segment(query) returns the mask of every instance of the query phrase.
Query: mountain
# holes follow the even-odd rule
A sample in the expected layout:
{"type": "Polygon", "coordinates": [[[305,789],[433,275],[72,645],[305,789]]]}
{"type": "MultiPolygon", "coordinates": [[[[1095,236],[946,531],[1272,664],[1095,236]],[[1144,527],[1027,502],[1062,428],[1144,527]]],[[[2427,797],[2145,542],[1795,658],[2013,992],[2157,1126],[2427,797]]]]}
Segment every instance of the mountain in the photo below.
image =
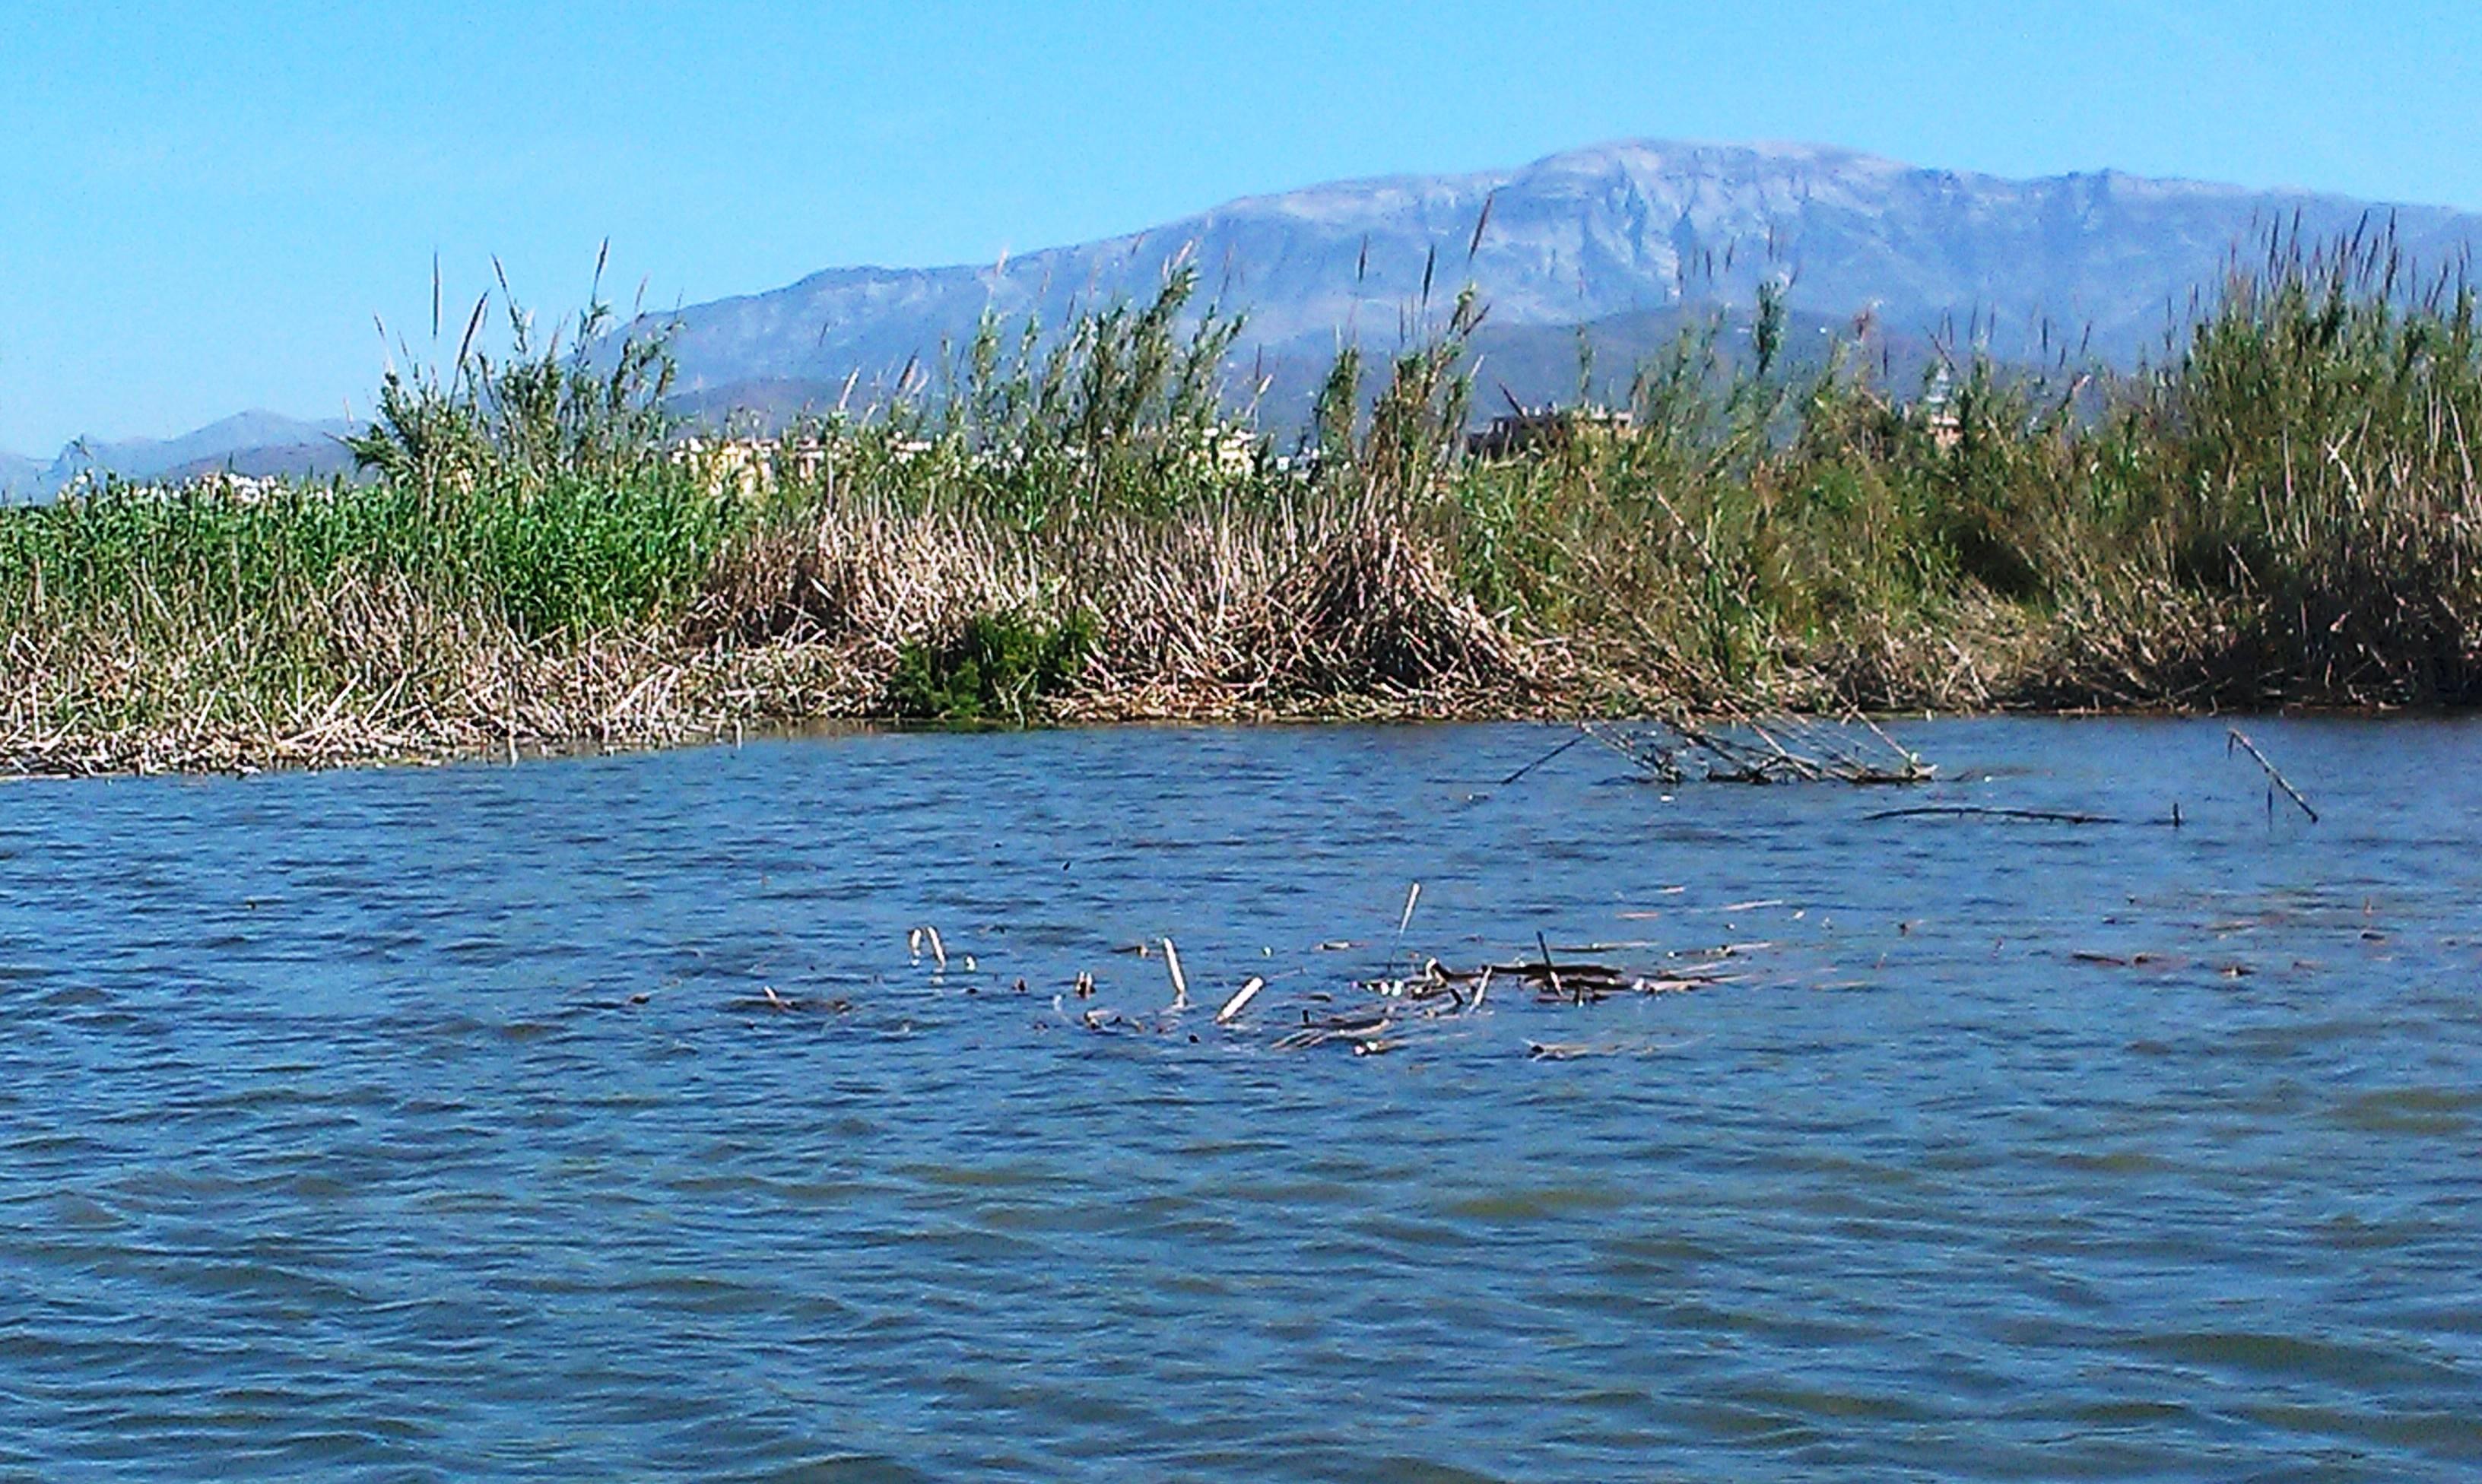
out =
{"type": "Polygon", "coordinates": [[[11,499],[40,498],[54,493],[82,475],[114,475],[135,482],[173,482],[221,470],[248,476],[287,475],[316,477],[351,472],[354,463],[339,439],[359,426],[339,420],[305,421],[260,409],[233,415],[175,438],[72,442],[46,465],[13,456],[0,456],[0,489],[11,499]]]}
{"type": "Polygon", "coordinates": [[[41,477],[45,467],[37,460],[16,455],[0,452],[0,504],[23,500],[42,492],[41,477]]]}
{"type": "MultiPolygon", "coordinates": [[[[1203,293],[1251,317],[1240,364],[1325,363],[1343,334],[1377,351],[1395,346],[1409,320],[1436,325],[1459,286],[1476,285],[1499,332],[1660,319],[1752,303],[1762,280],[1782,284],[1792,312],[1835,325],[1866,311],[1891,334],[1919,343],[1979,341],[2002,358],[2036,361],[2072,348],[2125,365],[2160,346],[2200,289],[2212,290],[2236,251],[2253,256],[2278,227],[2322,242],[2377,219],[2419,263],[2438,266],[2482,241],[2482,217],[2436,207],[2382,206],[2336,195],[2145,178],[2110,171],[2026,180],[1916,168],[1850,150],[1797,144],[1739,145],[1630,142],[1561,153],[1516,169],[1350,181],[1240,200],[1149,230],[974,267],[831,269],[776,291],[694,305],[672,316],[685,406],[712,415],[741,405],[775,413],[833,404],[849,375],[880,386],[969,335],[984,311],[1057,325],[1081,307],[1149,296],[1175,260],[1198,265],[1203,293]]],[[[1563,383],[1528,387],[1529,398],[1574,388],[1573,352],[1563,383]]]]}

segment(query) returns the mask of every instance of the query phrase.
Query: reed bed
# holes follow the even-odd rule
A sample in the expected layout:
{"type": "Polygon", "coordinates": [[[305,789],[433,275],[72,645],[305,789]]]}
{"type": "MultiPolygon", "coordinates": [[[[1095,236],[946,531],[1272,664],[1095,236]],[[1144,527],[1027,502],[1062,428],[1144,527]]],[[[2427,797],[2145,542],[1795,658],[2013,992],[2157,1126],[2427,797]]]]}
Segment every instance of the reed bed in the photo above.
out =
{"type": "Polygon", "coordinates": [[[0,517],[0,764],[26,771],[238,768],[661,744],[830,717],[972,724],[1180,718],[1712,716],[1921,710],[2463,706],[2482,699],[2474,433],[2482,429],[2482,355],[2471,291],[2454,274],[2417,281],[2382,236],[2314,249],[2284,241],[2240,269],[2151,370],[2118,377],[2068,365],[2014,373],[1961,355],[1931,388],[1884,386],[1864,338],[1802,370],[1784,367],[1770,300],[1745,345],[1711,327],[1639,370],[1626,421],[1551,419],[1477,452],[1465,443],[1476,385],[1465,344],[1482,312],[1466,299],[1392,361],[1340,356],[1301,449],[1254,434],[1223,375],[1237,328],[1176,273],[1153,302],[1093,314],[1057,333],[993,325],[881,406],[795,428],[771,443],[684,444],[665,417],[661,345],[610,346],[596,308],[575,343],[491,359],[463,345],[445,368],[388,380],[379,420],[355,443],[367,478],[320,485],[92,488],[0,517]]]}

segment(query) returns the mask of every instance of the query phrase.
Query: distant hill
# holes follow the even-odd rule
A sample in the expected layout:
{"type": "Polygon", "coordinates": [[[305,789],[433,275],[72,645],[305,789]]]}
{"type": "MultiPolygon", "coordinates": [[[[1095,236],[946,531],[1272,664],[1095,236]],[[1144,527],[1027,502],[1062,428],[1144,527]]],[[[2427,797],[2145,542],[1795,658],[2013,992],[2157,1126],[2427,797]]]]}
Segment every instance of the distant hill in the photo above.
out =
{"type": "Polygon", "coordinates": [[[42,486],[40,482],[44,468],[40,462],[21,456],[0,452],[0,503],[23,500],[41,492],[42,486]]]}
{"type": "Polygon", "coordinates": [[[0,488],[12,499],[40,498],[54,493],[83,474],[111,474],[134,482],[175,482],[223,470],[251,476],[282,474],[313,477],[351,472],[354,462],[339,439],[358,426],[341,420],[306,421],[266,411],[242,412],[174,438],[72,442],[46,464],[15,456],[0,455],[0,488]]]}
{"type": "MultiPolygon", "coordinates": [[[[1288,384],[1299,362],[1325,363],[1343,334],[1375,351],[1395,346],[1409,312],[1419,319],[1426,273],[1432,317],[1469,280],[1483,293],[1496,332],[1662,321],[1716,305],[1747,307],[1763,279],[1785,284],[1787,305],[1816,324],[1840,325],[1866,311],[1896,339],[1919,345],[1977,339],[2002,359],[2046,360],[2065,347],[2126,365],[2159,345],[2198,291],[2217,285],[2235,248],[2249,253],[2279,224],[2322,240],[2378,217],[2419,262],[2442,264],[2482,240],[2482,217],[2435,207],[2381,206],[2335,195],[2142,178],[2111,171],[2027,180],[1922,169],[1852,151],[1799,144],[1735,145],[1634,142],[1565,152],[1516,169],[1350,181],[1240,200],[1146,231],[977,266],[831,269],[776,291],[694,305],[673,316],[684,405],[711,415],[740,404],[772,414],[832,404],[850,374],[865,388],[891,383],[906,364],[966,337],[985,309],[1059,324],[1082,306],[1150,295],[1172,260],[1198,264],[1203,292],[1251,316],[1241,365],[1270,364],[1288,384]]],[[[1530,399],[1573,386],[1573,358],[1563,381],[1527,384],[1530,399]]]]}

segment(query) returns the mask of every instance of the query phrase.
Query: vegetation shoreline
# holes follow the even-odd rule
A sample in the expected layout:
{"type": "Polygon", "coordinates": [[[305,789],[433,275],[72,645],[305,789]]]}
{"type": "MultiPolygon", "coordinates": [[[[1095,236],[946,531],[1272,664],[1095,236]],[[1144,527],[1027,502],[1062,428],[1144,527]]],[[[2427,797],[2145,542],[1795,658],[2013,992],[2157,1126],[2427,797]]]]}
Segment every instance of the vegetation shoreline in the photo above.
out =
{"type": "Polygon", "coordinates": [[[504,357],[474,350],[483,305],[444,367],[388,378],[373,427],[354,442],[365,483],[99,487],[0,514],[0,769],[43,773],[250,769],[665,745],[835,720],[955,724],[1678,716],[1725,715],[2451,708],[2482,703],[2482,504],[2472,436],[2482,430],[2482,347],[2471,291],[2448,274],[2418,282],[2381,238],[2313,250],[2283,242],[2231,281],[2156,368],[2118,377],[2070,364],[2009,372],[1966,353],[1911,397],[1879,384],[1866,327],[1818,357],[1787,352],[1779,304],[1763,297],[1746,338],[1710,327],[1638,371],[1626,409],[1513,416],[1473,440],[1472,299],[1412,312],[1430,333],[1378,367],[1340,352],[1298,453],[1253,433],[1223,380],[1239,322],[1192,302],[1192,279],[1059,327],[991,325],[886,404],[755,440],[684,441],[662,411],[669,378],[660,342],[610,347],[594,308],[564,354],[513,307],[504,357]]]}

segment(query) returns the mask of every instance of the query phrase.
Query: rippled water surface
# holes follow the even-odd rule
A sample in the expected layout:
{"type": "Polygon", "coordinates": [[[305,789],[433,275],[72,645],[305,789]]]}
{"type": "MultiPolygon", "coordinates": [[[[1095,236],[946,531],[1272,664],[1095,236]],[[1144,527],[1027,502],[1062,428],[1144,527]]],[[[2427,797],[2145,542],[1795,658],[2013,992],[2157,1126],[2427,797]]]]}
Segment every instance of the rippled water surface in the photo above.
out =
{"type": "Polygon", "coordinates": [[[2260,723],[2250,730],[2323,813],[2308,823],[2207,723],[1967,721],[1904,731],[1955,780],[1927,791],[1644,785],[1600,748],[1577,748],[1501,789],[1561,736],[1529,727],[868,736],[499,768],[0,785],[0,1476],[1524,1479],[1706,1478],[2475,1478],[2482,1455],[2482,727],[2405,721],[2260,723]],[[1464,967],[1539,957],[1538,931],[1559,956],[1703,988],[1545,1004],[1515,978],[1416,1004],[1356,988],[1400,955],[1464,967]],[[1287,1029],[1381,1006],[1397,1013],[1392,1051],[1278,1050],[1287,1029]],[[1871,815],[1927,803],[2091,811],[2123,824],[1871,815]],[[1121,948],[1171,935],[1202,1008],[1172,1015],[1164,960],[1121,948]],[[1249,975],[1269,983],[1229,1028],[1210,1013],[1249,975]],[[938,927],[948,967],[907,950],[920,924],[938,927]]]}

